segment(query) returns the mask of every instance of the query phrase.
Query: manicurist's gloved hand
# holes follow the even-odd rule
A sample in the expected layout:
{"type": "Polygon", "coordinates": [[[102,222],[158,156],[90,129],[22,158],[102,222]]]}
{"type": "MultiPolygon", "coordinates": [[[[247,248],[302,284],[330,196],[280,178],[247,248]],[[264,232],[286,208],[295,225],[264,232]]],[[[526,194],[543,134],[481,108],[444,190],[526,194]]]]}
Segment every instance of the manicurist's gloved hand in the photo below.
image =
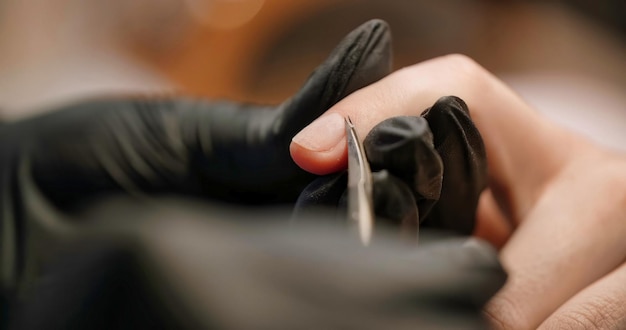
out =
{"type": "Polygon", "coordinates": [[[37,131],[25,147],[31,156],[33,176],[44,192],[62,203],[68,201],[75,203],[77,197],[96,191],[123,190],[130,192],[177,191],[211,195],[241,202],[276,201],[292,200],[311,177],[294,164],[288,153],[289,144],[294,135],[346,95],[383,77],[390,71],[390,36],[385,22],[375,20],[364,24],[348,35],[337,47],[324,64],[318,67],[298,93],[279,106],[263,106],[181,99],[109,100],[91,102],[75,105],[25,124],[37,131]]]}
{"type": "MultiPolygon", "coordinates": [[[[482,139],[471,119],[465,102],[457,97],[449,96],[441,98],[419,116],[398,116],[387,119],[375,125],[363,141],[364,148],[373,172],[373,189],[376,215],[383,220],[401,226],[404,232],[416,234],[417,225],[468,235],[474,230],[476,211],[480,195],[487,185],[486,153],[482,139]]],[[[345,208],[346,200],[345,195],[347,176],[345,172],[319,177],[307,187],[301,195],[295,210],[301,212],[317,206],[345,208]]]]}
{"type": "Polygon", "coordinates": [[[506,279],[493,247],[477,239],[422,239],[419,247],[401,243],[386,231],[378,231],[374,241],[366,249],[342,224],[334,225],[322,221],[323,214],[316,214],[314,221],[286,227],[281,218],[289,214],[240,211],[230,208],[225,209],[162,198],[158,203],[143,203],[126,199],[123,203],[106,204],[83,217],[94,227],[103,229],[66,248],[62,258],[47,267],[46,278],[23,295],[29,298],[17,305],[10,329],[152,329],[157,328],[190,329],[300,329],[486,329],[481,308],[506,279]],[[106,231],[127,233],[108,240],[106,231]]]}
{"type": "Polygon", "coordinates": [[[294,135],[346,95],[383,77],[390,71],[390,37],[387,24],[374,19],[357,28],[342,41],[324,63],[316,69],[298,93],[279,106],[260,106],[177,98],[140,99],[135,98],[93,100],[58,109],[45,115],[0,127],[0,188],[2,192],[0,223],[2,263],[1,287],[13,287],[26,272],[35,271],[37,256],[47,250],[47,239],[62,231],[64,224],[46,220],[54,210],[68,212],[79,211],[101,197],[117,194],[149,195],[154,194],[183,194],[246,203],[281,202],[294,201],[313,176],[294,164],[289,154],[289,145],[294,135]]]}

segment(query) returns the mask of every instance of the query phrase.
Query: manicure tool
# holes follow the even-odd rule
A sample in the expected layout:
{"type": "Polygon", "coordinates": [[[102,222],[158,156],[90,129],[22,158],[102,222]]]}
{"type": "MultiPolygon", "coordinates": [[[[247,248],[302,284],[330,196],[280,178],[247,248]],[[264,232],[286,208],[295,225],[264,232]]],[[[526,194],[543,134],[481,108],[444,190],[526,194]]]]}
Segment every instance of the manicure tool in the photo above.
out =
{"type": "Polygon", "coordinates": [[[365,154],[363,146],[358,137],[354,126],[349,117],[345,118],[348,149],[348,219],[350,223],[357,226],[361,242],[367,246],[370,242],[373,234],[374,224],[374,212],[372,191],[373,187],[371,170],[365,154]]]}

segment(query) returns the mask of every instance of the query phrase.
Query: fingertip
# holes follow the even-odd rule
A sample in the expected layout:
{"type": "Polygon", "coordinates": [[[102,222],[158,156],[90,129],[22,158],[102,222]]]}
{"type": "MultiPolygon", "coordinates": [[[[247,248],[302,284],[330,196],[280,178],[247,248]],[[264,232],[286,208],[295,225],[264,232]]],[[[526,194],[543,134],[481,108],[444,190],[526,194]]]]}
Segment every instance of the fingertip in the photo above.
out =
{"type": "Polygon", "coordinates": [[[311,173],[319,175],[324,175],[341,171],[347,167],[347,149],[345,143],[339,143],[335,148],[325,151],[313,151],[302,146],[296,142],[292,141],[290,145],[290,154],[295,163],[303,169],[311,173]]]}

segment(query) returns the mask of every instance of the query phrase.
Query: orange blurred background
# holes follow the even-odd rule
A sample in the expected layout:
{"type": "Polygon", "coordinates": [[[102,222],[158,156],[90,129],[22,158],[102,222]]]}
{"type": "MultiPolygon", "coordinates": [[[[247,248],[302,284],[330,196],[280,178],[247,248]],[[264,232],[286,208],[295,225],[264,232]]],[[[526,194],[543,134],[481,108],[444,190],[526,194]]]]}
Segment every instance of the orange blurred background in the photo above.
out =
{"type": "Polygon", "coordinates": [[[475,0],[471,1],[379,0],[241,0],[221,3],[207,18],[207,24],[193,32],[178,56],[157,63],[170,78],[192,94],[205,97],[274,104],[282,101],[295,92],[314,68],[323,61],[339,40],[352,29],[369,19],[380,18],[388,22],[392,30],[395,68],[399,68],[437,56],[452,53],[462,53],[468,55],[509,84],[533,106],[553,119],[610,147],[626,150],[626,106],[626,23],[626,3],[622,0],[608,0],[592,2],[582,0],[556,1],[475,0]]]}
{"type": "Polygon", "coordinates": [[[280,101],[295,91],[314,67],[321,62],[343,35],[369,18],[382,18],[390,23],[393,35],[396,67],[406,66],[435,56],[457,52],[467,54],[491,71],[503,74],[525,72],[550,72],[583,75],[626,87],[626,44],[620,35],[568,6],[554,2],[483,1],[353,0],[336,1],[332,0],[242,0],[220,5],[207,20],[214,22],[195,31],[181,54],[173,60],[161,64],[171,77],[191,92],[198,95],[264,102],[280,101]],[[238,22],[240,26],[220,28],[230,22],[238,22]]]}

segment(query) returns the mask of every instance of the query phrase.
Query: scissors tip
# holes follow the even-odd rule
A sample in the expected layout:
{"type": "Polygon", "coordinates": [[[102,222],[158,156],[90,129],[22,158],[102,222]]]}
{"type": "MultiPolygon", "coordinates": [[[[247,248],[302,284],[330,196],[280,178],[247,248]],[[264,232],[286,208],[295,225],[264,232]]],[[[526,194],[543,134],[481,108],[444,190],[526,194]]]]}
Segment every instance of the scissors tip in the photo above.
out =
{"type": "Polygon", "coordinates": [[[349,116],[345,116],[347,136],[348,150],[348,198],[349,220],[354,223],[358,224],[361,241],[366,247],[369,244],[372,237],[374,222],[374,215],[372,191],[372,184],[371,171],[365,153],[363,146],[359,139],[355,128],[349,116]]]}
{"type": "Polygon", "coordinates": [[[350,127],[354,127],[354,126],[350,117],[348,116],[347,116],[343,119],[345,119],[346,124],[350,126],[350,127]]]}

